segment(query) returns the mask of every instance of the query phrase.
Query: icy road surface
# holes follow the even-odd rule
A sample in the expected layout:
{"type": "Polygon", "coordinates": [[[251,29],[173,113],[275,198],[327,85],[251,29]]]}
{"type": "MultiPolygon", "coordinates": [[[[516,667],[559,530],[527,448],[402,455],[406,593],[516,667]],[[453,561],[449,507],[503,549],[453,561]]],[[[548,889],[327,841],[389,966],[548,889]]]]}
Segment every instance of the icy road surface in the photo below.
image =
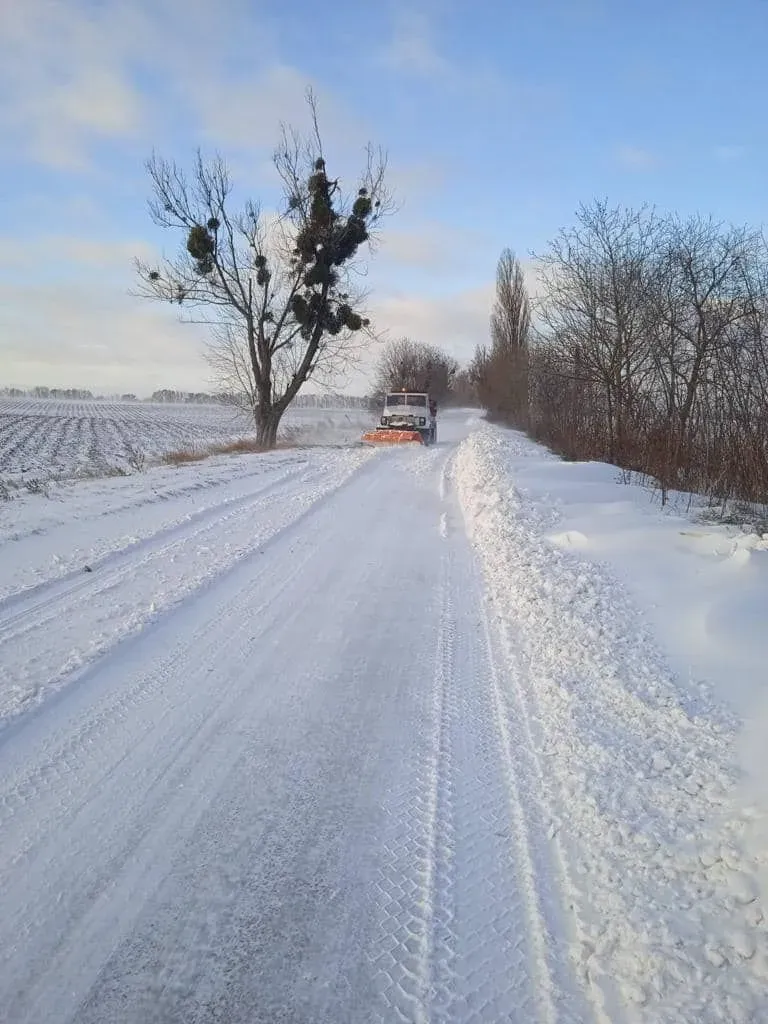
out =
{"type": "MultiPolygon", "coordinates": [[[[753,1020],[761,986],[754,933],[742,927],[732,942],[709,942],[699,917],[670,914],[701,889],[706,928],[717,930],[720,897],[755,903],[746,874],[735,888],[674,875],[642,874],[657,854],[669,809],[699,821],[709,810],[697,788],[653,818],[654,792],[642,790],[643,758],[685,742],[689,757],[697,742],[711,772],[724,751],[716,728],[700,727],[667,701],[644,703],[614,655],[627,649],[613,614],[587,658],[578,622],[559,615],[547,577],[550,555],[528,535],[525,516],[509,506],[517,532],[507,548],[499,483],[482,459],[495,459],[494,441],[457,443],[476,426],[464,415],[444,419],[442,443],[432,448],[281,453],[89,486],[73,519],[50,503],[4,530],[0,639],[0,1020],[20,1024],[279,1024],[458,1024],[753,1020]],[[638,843],[621,817],[626,804],[633,817],[647,810],[648,844],[638,843]],[[551,689],[552,682],[584,691],[583,717],[551,689]],[[598,702],[613,702],[602,722],[598,702]]],[[[557,563],[565,586],[570,563],[557,563]]]]}

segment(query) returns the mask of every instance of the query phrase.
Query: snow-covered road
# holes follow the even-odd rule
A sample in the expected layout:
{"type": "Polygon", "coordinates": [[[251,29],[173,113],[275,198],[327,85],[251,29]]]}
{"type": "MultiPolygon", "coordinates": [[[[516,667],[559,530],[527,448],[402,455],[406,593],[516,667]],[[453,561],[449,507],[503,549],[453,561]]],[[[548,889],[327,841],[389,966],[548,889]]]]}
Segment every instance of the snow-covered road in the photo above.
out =
{"type": "Polygon", "coordinates": [[[0,608],[3,668],[25,693],[38,707],[9,721],[0,751],[0,958],[0,1003],[12,1021],[394,1021],[589,1020],[591,1010],[570,976],[563,946],[568,924],[549,892],[550,867],[531,835],[509,727],[501,708],[482,591],[446,469],[453,447],[449,444],[431,449],[336,453],[316,463],[289,465],[190,517],[107,555],[88,572],[67,573],[0,608]]]}
{"type": "MultiPolygon", "coordinates": [[[[754,1020],[751,973],[730,977],[718,1003],[715,960],[680,958],[681,994],[641,983],[662,976],[651,954],[620,976],[638,949],[616,945],[644,942],[650,902],[671,951],[678,940],[655,875],[652,890],[636,879],[626,900],[622,864],[634,871],[659,848],[616,839],[602,795],[648,810],[617,760],[611,790],[602,777],[617,736],[627,757],[657,755],[681,737],[711,760],[721,754],[716,728],[700,734],[678,709],[630,688],[613,656],[613,619],[587,663],[575,631],[571,667],[590,690],[583,722],[548,692],[547,642],[568,646],[568,626],[513,574],[526,566],[521,532],[518,569],[494,526],[500,503],[476,474],[484,451],[456,445],[474,426],[466,416],[447,417],[439,446],[379,451],[352,449],[232,460],[180,476],[156,475],[140,501],[122,480],[79,516],[7,528],[0,631],[0,1019],[17,1024],[134,1024],[411,1022],[429,1024],[754,1020]],[[615,702],[603,724],[592,717],[600,698],[615,702]],[[509,646],[514,615],[520,647],[509,646]],[[504,585],[517,587],[509,610],[504,585]],[[539,657],[541,679],[526,665],[539,657]]],[[[687,797],[691,820],[703,808],[697,790],[687,797]]],[[[697,917],[684,935],[699,942],[697,917]]],[[[547,570],[537,547],[535,573],[547,570]]],[[[678,886],[667,897],[691,899],[678,886]]]]}

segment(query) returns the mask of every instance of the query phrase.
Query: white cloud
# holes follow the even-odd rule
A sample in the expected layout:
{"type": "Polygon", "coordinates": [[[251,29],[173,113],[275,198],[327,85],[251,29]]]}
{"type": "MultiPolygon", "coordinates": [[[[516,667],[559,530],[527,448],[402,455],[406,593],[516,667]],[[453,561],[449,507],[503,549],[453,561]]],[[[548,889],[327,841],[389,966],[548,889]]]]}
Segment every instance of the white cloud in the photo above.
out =
{"type": "Polygon", "coordinates": [[[487,341],[489,330],[489,319],[495,287],[490,284],[462,291],[427,297],[405,292],[397,292],[382,296],[371,303],[375,327],[386,334],[387,338],[410,337],[418,341],[438,346],[461,361],[470,359],[476,345],[487,341]]]}
{"type": "Polygon", "coordinates": [[[659,162],[657,156],[647,149],[640,147],[628,145],[623,145],[617,151],[616,156],[619,163],[626,168],[633,170],[644,171],[651,170],[658,166],[659,162]]]}
{"type": "MultiPolygon", "coordinates": [[[[321,82],[282,60],[266,21],[243,0],[231,0],[215,16],[205,0],[115,0],[99,5],[71,0],[0,0],[3,10],[0,37],[0,127],[17,152],[57,170],[92,170],[93,144],[101,140],[137,143],[148,151],[154,140],[173,138],[175,126],[191,124],[193,139],[226,152],[236,179],[262,185],[278,184],[271,159],[282,121],[305,132],[311,128],[305,90],[311,85],[318,99],[320,126],[328,156],[344,181],[356,175],[363,164],[365,144],[380,142],[370,125],[321,82]],[[258,37],[258,51],[254,57],[252,40],[258,37]]],[[[445,172],[435,165],[406,163],[393,158],[389,172],[400,202],[440,187],[445,172]]]]}
{"type": "Polygon", "coordinates": [[[55,275],[59,282],[83,281],[97,269],[97,281],[116,276],[127,284],[133,271],[133,260],[137,257],[148,262],[158,259],[160,255],[155,247],[143,240],[113,240],[100,238],[50,234],[24,240],[0,235],[0,266],[11,272],[30,273],[30,283],[37,281],[41,274],[48,279],[55,275]]]}
{"type": "Polygon", "coordinates": [[[0,284],[0,335],[4,340],[0,356],[0,375],[6,385],[24,387],[38,385],[88,387],[96,391],[131,391],[144,394],[163,386],[194,390],[207,386],[208,369],[203,357],[205,333],[201,326],[178,323],[178,310],[130,297],[133,256],[154,259],[157,251],[145,243],[60,236],[48,236],[10,246],[0,237],[0,252],[5,253],[4,269],[11,271],[0,284]],[[55,258],[41,279],[38,272],[53,253],[55,258]]]}
{"type": "Polygon", "coordinates": [[[63,0],[28,0],[24,3],[6,4],[0,37],[0,125],[26,154],[52,167],[81,169],[88,164],[88,145],[93,139],[132,136],[140,131],[144,118],[140,93],[133,83],[121,50],[127,39],[120,29],[122,8],[80,8],[63,0]]]}
{"type": "Polygon", "coordinates": [[[352,116],[327,89],[295,68],[275,61],[247,78],[230,78],[224,73],[190,84],[187,92],[204,137],[217,145],[237,147],[246,150],[268,149],[270,154],[278,142],[281,122],[294,127],[306,135],[311,129],[310,113],[306,98],[307,88],[311,87],[316,96],[321,133],[330,146],[349,146],[351,138],[356,140],[360,150],[366,142],[364,125],[352,116]]]}
{"type": "Polygon", "coordinates": [[[0,363],[3,380],[10,386],[29,387],[33,385],[87,387],[95,391],[148,393],[162,386],[193,390],[206,386],[208,371],[203,356],[203,332],[197,326],[178,323],[172,310],[134,300],[115,289],[103,290],[65,284],[15,286],[0,283],[0,331],[4,339],[0,363]]]}
{"type": "MultiPolygon", "coordinates": [[[[50,236],[13,249],[14,259],[5,261],[11,271],[20,271],[26,280],[5,280],[0,286],[0,335],[4,340],[0,361],[0,375],[7,385],[25,387],[36,385],[89,387],[94,390],[146,394],[162,386],[194,390],[210,387],[209,371],[204,359],[206,328],[178,322],[178,309],[152,304],[129,296],[132,256],[155,257],[154,251],[145,244],[50,236]],[[39,281],[34,273],[43,252],[55,251],[68,271],[51,282],[39,281]]],[[[442,348],[463,363],[470,359],[476,343],[486,341],[494,285],[490,285],[428,297],[404,291],[375,292],[370,306],[376,329],[387,339],[407,335],[442,348]]],[[[348,386],[358,392],[366,391],[378,351],[375,346],[363,359],[358,372],[349,379],[348,386]]],[[[0,238],[0,253],[9,249],[0,238]]]]}
{"type": "MultiPolygon", "coordinates": [[[[122,140],[163,133],[174,123],[181,108],[188,107],[205,129],[220,126],[221,142],[229,142],[234,121],[250,125],[255,131],[267,121],[273,94],[249,95],[234,103],[226,70],[236,55],[246,52],[253,64],[251,41],[258,31],[258,58],[262,65],[271,64],[271,50],[264,25],[254,26],[249,3],[231,0],[219,12],[202,0],[113,0],[97,4],[78,0],[3,0],[0,36],[0,126],[10,133],[23,154],[55,168],[82,170],[88,168],[92,143],[103,138],[122,140]]],[[[267,84],[270,89],[279,89],[280,68],[267,84]]]]}
{"type": "MultiPolygon", "coordinates": [[[[253,47],[253,9],[247,0],[228,0],[221,15],[205,0],[114,0],[100,5],[72,0],[0,0],[0,128],[20,151],[55,168],[90,169],[93,144],[99,140],[149,140],[151,127],[158,139],[182,107],[191,115],[196,135],[213,146],[234,150],[233,171],[258,193],[267,175],[266,155],[277,143],[280,120],[307,129],[306,76],[281,59],[268,34],[260,36],[255,66],[232,58],[253,47]],[[145,70],[162,79],[156,106],[150,106],[141,85],[145,70]],[[238,66],[255,67],[243,77],[229,69],[238,66]],[[246,17],[250,22],[248,31],[237,32],[246,17]]],[[[0,335],[4,338],[1,358],[3,382],[24,386],[42,384],[145,393],[161,386],[196,389],[207,386],[208,369],[202,357],[205,329],[178,324],[175,309],[149,305],[126,295],[132,283],[131,258],[136,255],[152,261],[156,251],[140,241],[116,241],[97,236],[115,231],[113,210],[94,204],[80,218],[64,211],[70,199],[41,195],[36,221],[50,223],[59,233],[20,244],[18,239],[0,239],[0,255],[5,279],[0,287],[0,335]]],[[[452,292],[448,272],[459,282],[487,262],[491,277],[496,254],[481,236],[433,222],[407,224],[399,216],[385,226],[381,256],[390,282],[415,268],[440,274],[444,297],[424,299],[405,293],[374,293],[377,326],[395,337],[405,333],[446,348],[463,361],[486,335],[490,300],[484,289],[452,292]]],[[[313,81],[327,153],[345,182],[360,169],[363,147],[371,136],[368,125],[319,82],[313,81]]],[[[443,75],[446,86],[457,88],[473,74],[451,68],[432,46],[426,21],[405,18],[393,60],[422,74],[443,75]]],[[[389,173],[398,201],[406,205],[415,192],[435,196],[445,182],[443,166],[393,161],[389,173]]],[[[150,225],[142,208],[138,231],[150,225]]]]}
{"type": "Polygon", "coordinates": [[[439,17],[429,16],[425,10],[408,9],[404,7],[395,12],[391,38],[378,52],[378,62],[392,72],[406,78],[416,78],[438,86],[442,92],[461,99],[462,104],[473,103],[482,107],[484,117],[488,117],[491,106],[503,111],[507,124],[511,116],[529,118],[552,106],[560,98],[550,88],[519,81],[499,71],[488,60],[470,64],[451,59],[442,52],[437,42],[439,17]]]}
{"type": "Polygon", "coordinates": [[[396,292],[381,295],[370,304],[373,323],[380,340],[370,346],[362,356],[355,370],[340,384],[348,393],[361,394],[369,393],[374,385],[376,363],[387,341],[407,336],[416,341],[437,346],[464,365],[470,360],[477,344],[486,343],[489,335],[489,320],[494,288],[490,285],[448,293],[438,296],[424,297],[414,293],[396,292]]]}
{"type": "Polygon", "coordinates": [[[405,227],[399,227],[400,219],[396,218],[391,224],[386,224],[383,230],[374,268],[376,273],[380,261],[387,267],[398,269],[417,268],[434,272],[472,272],[478,264],[491,259],[493,251],[491,239],[484,233],[435,221],[415,222],[405,227]]]}
{"type": "Polygon", "coordinates": [[[396,17],[392,38],[382,52],[382,61],[393,70],[402,73],[428,78],[448,76],[452,73],[451,65],[437,50],[433,40],[433,32],[431,24],[423,13],[412,11],[400,11],[396,17]]]}

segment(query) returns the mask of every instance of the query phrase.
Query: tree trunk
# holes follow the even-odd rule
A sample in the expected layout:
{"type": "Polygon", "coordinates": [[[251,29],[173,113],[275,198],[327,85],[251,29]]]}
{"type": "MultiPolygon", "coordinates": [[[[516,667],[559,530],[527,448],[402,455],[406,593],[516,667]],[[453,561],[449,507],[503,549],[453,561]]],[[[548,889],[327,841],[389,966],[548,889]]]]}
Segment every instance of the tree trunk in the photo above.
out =
{"type": "Polygon", "coordinates": [[[283,413],[282,409],[273,406],[268,408],[259,408],[256,412],[257,444],[267,450],[275,449],[277,442],[277,433],[283,413]]]}

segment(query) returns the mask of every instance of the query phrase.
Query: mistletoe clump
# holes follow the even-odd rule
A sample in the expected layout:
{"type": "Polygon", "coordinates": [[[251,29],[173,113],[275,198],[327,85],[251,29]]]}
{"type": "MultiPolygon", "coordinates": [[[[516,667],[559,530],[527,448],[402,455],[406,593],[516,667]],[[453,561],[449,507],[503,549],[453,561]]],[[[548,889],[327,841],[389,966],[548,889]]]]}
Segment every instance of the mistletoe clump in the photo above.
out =
{"type": "Polygon", "coordinates": [[[187,250],[194,261],[196,272],[201,275],[208,275],[213,271],[216,248],[215,232],[220,224],[216,218],[210,218],[206,225],[196,224],[191,227],[189,231],[186,246],[187,250]]]}
{"type": "MultiPolygon", "coordinates": [[[[294,265],[300,274],[303,290],[292,297],[291,307],[295,320],[299,324],[302,337],[309,338],[317,327],[332,335],[337,335],[344,329],[354,332],[368,326],[370,322],[352,309],[346,300],[347,296],[338,296],[333,292],[340,279],[338,269],[353,258],[357,251],[369,238],[369,222],[380,203],[373,203],[366,188],[360,188],[349,215],[342,215],[333,203],[339,185],[327,177],[324,159],[318,158],[306,183],[309,213],[297,232],[293,254],[294,265]]],[[[302,209],[302,204],[292,195],[289,210],[302,209]]]]}

